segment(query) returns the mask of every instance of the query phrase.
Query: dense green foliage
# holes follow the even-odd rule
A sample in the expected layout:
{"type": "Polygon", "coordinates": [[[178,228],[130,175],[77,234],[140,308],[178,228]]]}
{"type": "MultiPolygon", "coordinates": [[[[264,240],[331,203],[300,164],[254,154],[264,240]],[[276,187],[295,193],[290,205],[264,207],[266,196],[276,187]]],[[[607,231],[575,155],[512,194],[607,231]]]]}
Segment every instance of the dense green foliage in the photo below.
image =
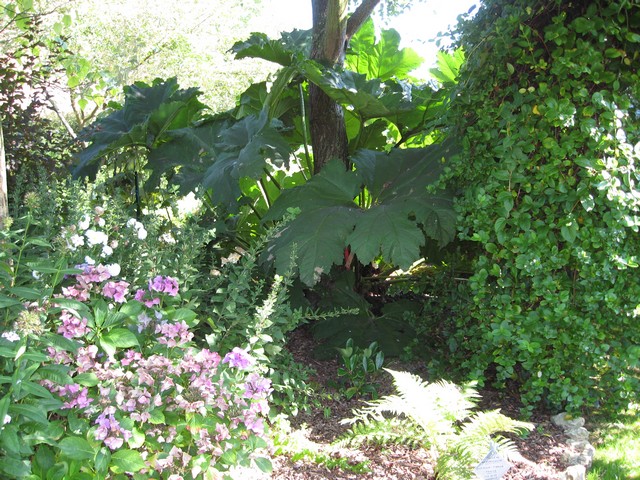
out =
{"type": "Polygon", "coordinates": [[[640,96],[637,62],[640,55],[640,8],[636,2],[618,1],[562,2],[488,1],[474,19],[460,26],[460,43],[469,54],[448,119],[464,139],[464,154],[451,164],[450,176],[463,191],[457,204],[461,225],[461,238],[477,243],[474,272],[468,283],[472,302],[469,314],[455,319],[455,340],[451,354],[477,378],[487,378],[492,370],[499,384],[516,381],[527,403],[547,402],[555,406],[566,404],[571,408],[626,405],[639,391],[637,370],[640,350],[638,261],[640,254],[640,201],[637,164],[640,151],[638,100],[640,96]]]}
{"type": "Polygon", "coordinates": [[[32,12],[30,2],[0,3],[0,121],[3,129],[9,188],[10,192],[20,180],[16,176],[21,171],[23,177],[35,177],[40,169],[44,169],[51,174],[60,172],[71,160],[71,141],[65,136],[61,126],[44,115],[49,104],[49,93],[57,72],[62,51],[61,45],[47,35],[43,17],[32,12]]]}

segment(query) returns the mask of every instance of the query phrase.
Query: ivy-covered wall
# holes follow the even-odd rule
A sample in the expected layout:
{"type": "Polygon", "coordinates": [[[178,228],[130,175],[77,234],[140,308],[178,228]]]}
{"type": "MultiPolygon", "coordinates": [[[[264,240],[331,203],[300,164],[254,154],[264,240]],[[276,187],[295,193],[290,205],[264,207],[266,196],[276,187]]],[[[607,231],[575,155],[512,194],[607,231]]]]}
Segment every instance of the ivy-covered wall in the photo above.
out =
{"type": "Polygon", "coordinates": [[[640,80],[637,73],[640,62],[640,5],[630,0],[575,1],[487,0],[474,19],[462,25],[460,42],[469,57],[460,77],[459,92],[450,111],[450,120],[464,140],[464,154],[451,164],[450,179],[464,191],[458,202],[461,239],[476,242],[480,250],[469,285],[473,296],[471,311],[457,319],[457,359],[480,379],[493,371],[500,383],[516,381],[527,404],[543,402],[575,409],[598,406],[621,407],[640,392],[639,378],[640,334],[640,194],[638,165],[640,153],[640,80]]]}

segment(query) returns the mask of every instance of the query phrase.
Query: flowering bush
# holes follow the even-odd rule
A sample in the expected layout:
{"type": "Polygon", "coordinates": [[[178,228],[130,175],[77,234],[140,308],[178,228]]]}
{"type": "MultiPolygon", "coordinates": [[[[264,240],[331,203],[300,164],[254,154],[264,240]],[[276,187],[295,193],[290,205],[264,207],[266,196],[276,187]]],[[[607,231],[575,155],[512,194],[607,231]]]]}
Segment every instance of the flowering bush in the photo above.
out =
{"type": "Polygon", "coordinates": [[[253,450],[266,447],[263,419],[269,412],[268,398],[271,392],[271,382],[256,371],[256,361],[248,351],[236,346],[222,358],[216,351],[195,347],[189,325],[195,318],[185,309],[159,309],[162,303],[178,296],[178,281],[171,277],[158,276],[150,280],[146,289],[138,289],[131,300],[129,284],[112,276],[105,265],[84,265],[81,273],[75,275],[75,283],[63,289],[64,298],[53,302],[75,301],[92,304],[92,308],[71,310],[62,308],[57,332],[82,344],[75,352],[49,347],[48,353],[52,363],[66,366],[72,382],[65,385],[46,379],[41,383],[62,400],[61,417],[67,418],[65,436],[59,443],[60,459],[81,462],[80,471],[99,476],[124,473],[134,474],[134,478],[199,478],[211,468],[224,471],[235,465],[249,465],[254,459],[264,471],[271,467],[265,458],[252,459],[253,450]]]}

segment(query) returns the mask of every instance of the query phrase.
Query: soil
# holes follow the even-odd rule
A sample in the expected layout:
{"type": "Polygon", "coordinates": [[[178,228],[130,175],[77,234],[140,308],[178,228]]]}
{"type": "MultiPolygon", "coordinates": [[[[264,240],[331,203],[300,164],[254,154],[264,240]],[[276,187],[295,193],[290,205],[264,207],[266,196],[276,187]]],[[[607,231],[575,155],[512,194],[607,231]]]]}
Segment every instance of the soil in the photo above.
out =
{"type": "MultiPolygon", "coordinates": [[[[273,462],[274,469],[271,478],[283,480],[332,479],[386,479],[391,480],[420,479],[425,480],[435,479],[432,459],[428,451],[400,445],[366,446],[356,449],[337,448],[329,446],[349,427],[340,423],[341,419],[353,417],[352,411],[364,404],[362,399],[348,400],[335,390],[338,365],[337,360],[320,361],[311,356],[316,343],[304,328],[294,332],[288,347],[297,361],[313,368],[316,372],[312,380],[326,393],[319,407],[291,418],[292,435],[303,435],[311,444],[325,452],[333,459],[342,459],[352,466],[367,461],[368,472],[356,473],[349,468],[329,468],[310,459],[292,458],[286,455],[276,456],[273,462]]],[[[571,449],[561,430],[550,422],[550,417],[554,412],[535,412],[529,421],[535,424],[535,429],[524,438],[512,437],[518,448],[520,454],[519,458],[511,459],[512,466],[501,479],[507,480],[544,479],[564,479],[566,467],[562,460],[563,454],[571,449]]],[[[513,418],[521,418],[519,402],[501,392],[483,388],[479,409],[496,409],[513,418]]],[[[385,362],[385,366],[397,370],[409,370],[426,379],[426,373],[417,365],[400,364],[396,362],[385,362]]],[[[377,380],[380,384],[378,391],[381,396],[393,392],[390,376],[384,374],[377,380]]]]}

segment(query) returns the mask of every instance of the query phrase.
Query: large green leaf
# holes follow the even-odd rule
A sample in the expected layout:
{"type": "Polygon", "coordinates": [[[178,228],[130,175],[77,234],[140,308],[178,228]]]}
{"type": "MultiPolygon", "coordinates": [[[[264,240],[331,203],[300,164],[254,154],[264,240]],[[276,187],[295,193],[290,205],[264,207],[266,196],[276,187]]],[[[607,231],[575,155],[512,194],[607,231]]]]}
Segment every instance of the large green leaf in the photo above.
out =
{"type": "Polygon", "coordinates": [[[146,467],[145,462],[141,455],[138,451],[127,449],[122,449],[115,452],[111,455],[111,462],[110,469],[116,474],[128,472],[129,473],[134,473],[146,467]]]}
{"type": "Polygon", "coordinates": [[[405,269],[411,266],[420,256],[420,247],[424,245],[425,237],[414,221],[410,220],[403,205],[398,203],[391,203],[387,205],[377,205],[363,212],[355,226],[354,231],[347,237],[347,243],[358,257],[359,261],[365,264],[369,263],[381,254],[386,261],[405,269]]]}
{"type": "Polygon", "coordinates": [[[437,81],[446,86],[455,85],[457,82],[457,78],[461,67],[465,59],[463,48],[459,48],[451,53],[444,51],[439,51],[437,55],[437,60],[436,67],[430,69],[430,73],[437,81]]]}
{"type": "Polygon", "coordinates": [[[310,286],[318,282],[323,273],[328,273],[334,264],[341,264],[343,257],[343,249],[346,244],[346,238],[352,230],[356,220],[360,212],[354,204],[353,207],[343,206],[325,207],[311,210],[293,220],[282,230],[278,236],[267,249],[268,260],[274,260],[276,268],[280,272],[287,271],[290,267],[290,259],[293,251],[296,255],[296,263],[301,281],[310,286]]]}
{"type": "Polygon", "coordinates": [[[147,183],[147,188],[153,188],[158,185],[163,174],[180,166],[180,172],[176,179],[177,183],[181,186],[181,191],[185,194],[195,189],[201,181],[205,171],[211,164],[219,153],[214,146],[219,141],[220,133],[231,125],[230,120],[226,115],[220,115],[206,120],[194,126],[173,130],[167,133],[167,141],[153,149],[149,154],[147,165],[152,171],[147,183]]]}
{"type": "Polygon", "coordinates": [[[72,460],[82,461],[83,460],[89,460],[94,458],[96,452],[86,439],[79,437],[74,437],[70,436],[64,438],[59,442],[58,447],[60,448],[62,455],[72,460]]]}
{"type": "Polygon", "coordinates": [[[257,179],[263,175],[268,160],[273,165],[287,165],[291,151],[290,146],[279,133],[280,123],[276,120],[270,120],[267,111],[263,110],[259,115],[249,115],[234,123],[230,122],[227,116],[217,117],[193,127],[172,131],[167,135],[170,140],[151,151],[148,166],[153,170],[149,180],[151,186],[157,185],[162,174],[179,167],[179,171],[172,179],[180,185],[183,192],[192,191],[197,186],[210,190],[213,203],[226,206],[231,212],[238,208],[238,200],[241,195],[239,184],[240,180],[245,177],[257,179]]]}
{"type": "Polygon", "coordinates": [[[394,77],[401,78],[406,77],[408,73],[417,68],[423,63],[423,59],[413,50],[409,48],[400,49],[400,36],[397,31],[393,29],[381,31],[377,38],[373,22],[369,20],[364,24],[353,38],[349,42],[349,48],[345,64],[348,69],[364,74],[370,79],[376,78],[385,81],[394,77]]]}
{"type": "Polygon", "coordinates": [[[236,55],[236,59],[251,58],[259,58],[279,64],[283,66],[289,66],[298,58],[308,58],[311,48],[311,30],[296,30],[290,32],[286,32],[282,34],[280,39],[276,40],[269,39],[267,35],[262,33],[253,33],[247,41],[235,43],[231,50],[236,55]]]}
{"type": "MultiPolygon", "coordinates": [[[[420,224],[428,236],[436,240],[442,246],[451,241],[455,236],[456,216],[452,206],[453,198],[449,192],[443,191],[429,192],[426,187],[437,180],[448,158],[456,154],[459,148],[454,140],[449,140],[420,149],[395,149],[390,154],[365,150],[358,152],[352,159],[372,198],[372,212],[381,207],[389,208],[398,218],[390,219],[389,213],[369,213],[373,217],[380,215],[379,221],[389,227],[402,229],[402,225],[406,226],[405,219],[411,217],[416,228],[420,224]],[[394,221],[398,224],[394,227],[389,221],[394,221]]],[[[403,256],[397,249],[396,260],[403,259],[398,265],[406,265],[409,251],[415,251],[416,244],[413,236],[407,236],[407,243],[412,245],[411,250],[405,250],[403,256]]],[[[389,242],[382,236],[379,240],[380,248],[390,254],[391,250],[385,247],[389,242]]],[[[361,253],[354,249],[357,255],[369,258],[370,252],[367,248],[361,253]]],[[[392,258],[384,256],[387,260],[397,263],[392,258]]],[[[376,237],[370,236],[370,243],[376,237]]],[[[410,263],[418,259],[416,256],[410,263]]]]}
{"type": "Polygon", "coordinates": [[[295,250],[301,280],[308,285],[316,284],[321,273],[328,272],[333,264],[342,264],[343,250],[348,244],[362,262],[367,263],[382,255],[385,261],[406,268],[420,258],[426,234],[443,245],[452,240],[455,233],[455,213],[452,207],[452,198],[444,192],[430,193],[426,187],[436,181],[443,167],[443,160],[457,151],[451,142],[420,149],[396,149],[390,154],[372,151],[362,151],[352,158],[358,171],[346,171],[340,161],[331,162],[306,184],[283,192],[266,215],[264,220],[276,220],[283,217],[292,208],[299,209],[300,214],[283,229],[280,235],[272,240],[267,252],[270,260],[274,260],[277,269],[283,271],[289,268],[290,257],[295,250]],[[363,211],[353,202],[363,183],[368,191],[371,203],[368,209],[363,211]]]}
{"type": "Polygon", "coordinates": [[[363,120],[400,115],[414,110],[419,104],[412,96],[413,86],[408,82],[390,79],[384,82],[377,78],[368,80],[366,75],[348,70],[324,67],[316,62],[309,60],[300,64],[300,69],[309,80],[320,87],[325,93],[337,102],[345,106],[351,106],[363,120]]]}
{"type": "Polygon", "coordinates": [[[163,82],[157,81],[151,86],[143,83],[137,83],[125,88],[125,101],[122,108],[94,122],[88,130],[91,144],[78,155],[78,162],[73,172],[75,177],[84,176],[94,177],[102,161],[105,156],[122,148],[139,146],[150,148],[160,141],[166,131],[185,127],[197,119],[200,113],[205,107],[197,98],[200,92],[194,88],[179,90],[176,78],[172,78],[163,82]]]}
{"type": "Polygon", "coordinates": [[[345,242],[361,212],[353,201],[359,190],[360,180],[355,172],[347,172],[341,162],[333,161],[326,165],[324,169],[307,183],[283,192],[266,215],[264,220],[277,220],[286,214],[287,210],[294,208],[299,209],[301,213],[284,228],[272,241],[267,249],[267,260],[275,262],[276,270],[285,271],[290,267],[291,256],[294,251],[301,280],[308,285],[313,285],[318,281],[322,273],[328,273],[333,265],[341,263],[345,242]]]}
{"type": "Polygon", "coordinates": [[[334,207],[338,206],[355,207],[354,199],[358,194],[361,181],[358,175],[353,172],[348,172],[340,161],[335,160],[327,164],[319,174],[314,176],[310,181],[300,186],[284,191],[276,201],[266,216],[264,220],[276,220],[282,218],[290,208],[299,208],[303,214],[308,212],[326,207],[334,207]]]}

